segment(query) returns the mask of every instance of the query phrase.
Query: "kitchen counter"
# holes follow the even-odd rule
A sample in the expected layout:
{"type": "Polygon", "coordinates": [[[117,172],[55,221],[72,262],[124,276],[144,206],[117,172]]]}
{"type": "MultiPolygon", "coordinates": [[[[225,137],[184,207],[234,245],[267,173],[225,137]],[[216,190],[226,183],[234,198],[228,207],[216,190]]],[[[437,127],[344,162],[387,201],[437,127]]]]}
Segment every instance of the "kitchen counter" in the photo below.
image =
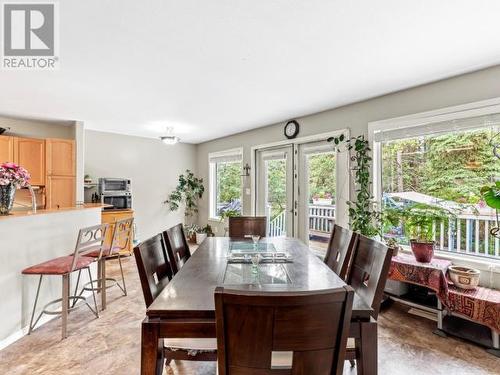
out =
{"type": "Polygon", "coordinates": [[[99,203],[87,203],[71,207],[55,209],[38,209],[35,213],[30,210],[17,210],[11,211],[10,215],[0,215],[0,221],[3,220],[27,216],[34,216],[65,212],[74,211],[78,211],[92,209],[102,209],[106,207],[110,207],[111,206],[99,203]]]}
{"type": "MultiPolygon", "coordinates": [[[[28,211],[17,211],[7,216],[0,216],[0,286],[0,332],[0,349],[26,334],[37,288],[38,276],[22,275],[22,270],[30,266],[74,252],[79,229],[100,224],[103,204],[85,204],[80,206],[53,210],[40,210],[35,213],[28,211]]],[[[48,302],[61,297],[61,277],[47,276],[42,282],[37,312],[48,302]]],[[[54,316],[45,315],[39,323],[42,324],[54,316]]],[[[90,268],[96,278],[95,264],[90,268]]],[[[72,275],[72,286],[76,281],[76,275],[72,275]]],[[[83,284],[88,280],[85,276],[83,284]]]]}

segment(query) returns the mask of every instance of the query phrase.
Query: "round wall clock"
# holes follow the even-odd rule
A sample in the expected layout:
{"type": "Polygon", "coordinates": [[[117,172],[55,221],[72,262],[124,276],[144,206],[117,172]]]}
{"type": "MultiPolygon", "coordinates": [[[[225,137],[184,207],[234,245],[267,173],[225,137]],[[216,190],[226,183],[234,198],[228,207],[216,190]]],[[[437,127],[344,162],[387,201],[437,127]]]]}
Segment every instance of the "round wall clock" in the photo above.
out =
{"type": "Polygon", "coordinates": [[[292,139],[296,137],[298,135],[299,131],[299,124],[297,121],[293,120],[287,122],[284,128],[284,134],[288,139],[292,139]]]}

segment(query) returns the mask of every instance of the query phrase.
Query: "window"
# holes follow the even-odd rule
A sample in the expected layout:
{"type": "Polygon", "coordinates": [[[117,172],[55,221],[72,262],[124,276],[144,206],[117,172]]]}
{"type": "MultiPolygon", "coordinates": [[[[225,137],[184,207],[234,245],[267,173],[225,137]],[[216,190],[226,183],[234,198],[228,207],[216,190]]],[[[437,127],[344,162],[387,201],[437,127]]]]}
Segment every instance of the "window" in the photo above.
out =
{"type": "Polygon", "coordinates": [[[429,234],[435,242],[437,248],[443,251],[481,256],[500,258],[500,242],[489,231],[497,225],[495,211],[484,204],[480,192],[481,187],[491,183],[500,177],[500,159],[494,154],[494,144],[500,142],[500,115],[481,116],[397,129],[387,129],[374,132],[375,173],[378,177],[378,194],[386,219],[383,224],[384,236],[395,239],[403,245],[409,244],[409,233],[405,232],[410,215],[404,216],[403,212],[416,209],[426,213],[427,217],[439,211],[436,216],[432,216],[429,234]]]}
{"type": "Polygon", "coordinates": [[[242,149],[238,149],[217,153],[209,154],[210,174],[210,218],[217,219],[225,212],[233,212],[241,215],[242,209],[242,149]]]}

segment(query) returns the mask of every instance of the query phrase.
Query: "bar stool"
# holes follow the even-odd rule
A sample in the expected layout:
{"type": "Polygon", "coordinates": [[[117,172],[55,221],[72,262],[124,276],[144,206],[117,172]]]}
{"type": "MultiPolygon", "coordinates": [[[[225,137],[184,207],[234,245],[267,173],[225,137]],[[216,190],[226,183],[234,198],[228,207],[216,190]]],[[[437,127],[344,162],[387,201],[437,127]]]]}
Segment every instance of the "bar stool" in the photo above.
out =
{"type": "Polygon", "coordinates": [[[96,250],[97,247],[100,256],[102,252],[102,245],[108,228],[108,224],[102,224],[81,229],[80,228],[74,253],[72,255],[59,257],[27,268],[22,271],[22,274],[29,275],[40,275],[36,296],[31,317],[28,335],[32,332],[43,314],[62,316],[62,338],[67,338],[67,317],[69,312],[77,307],[76,302],[82,300],[98,319],[99,316],[95,294],[93,292],[94,308],[87,303],[86,299],[82,296],[70,296],[70,274],[75,271],[88,270],[89,280],[92,280],[90,265],[100,258],[89,257],[85,255],[96,250]],[[46,304],[34,323],[33,323],[41,285],[42,281],[44,275],[53,275],[62,276],[62,298],[57,299],[46,304]],[[52,311],[47,308],[55,303],[61,303],[61,310],[52,311]],[[74,302],[70,308],[70,301],[74,302]]]}
{"type": "MultiPolygon", "coordinates": [[[[128,218],[123,220],[117,221],[113,225],[114,227],[111,242],[109,246],[104,246],[101,257],[99,250],[96,250],[87,254],[87,256],[96,258],[98,261],[98,279],[90,281],[86,284],[83,287],[79,294],[80,297],[85,291],[100,292],[101,294],[101,306],[102,310],[106,309],[107,302],[106,297],[106,290],[114,286],[118,286],[125,297],[127,293],[125,281],[122,265],[120,251],[127,249],[131,240],[132,240],[133,218],[128,218]],[[117,258],[119,263],[121,275],[121,285],[115,278],[106,278],[106,260],[117,258]],[[97,283],[96,287],[94,287],[94,283],[97,283]],[[111,284],[107,285],[108,280],[111,284]]],[[[75,289],[75,296],[77,292],[81,273],[81,269],[79,272],[75,289]]]]}

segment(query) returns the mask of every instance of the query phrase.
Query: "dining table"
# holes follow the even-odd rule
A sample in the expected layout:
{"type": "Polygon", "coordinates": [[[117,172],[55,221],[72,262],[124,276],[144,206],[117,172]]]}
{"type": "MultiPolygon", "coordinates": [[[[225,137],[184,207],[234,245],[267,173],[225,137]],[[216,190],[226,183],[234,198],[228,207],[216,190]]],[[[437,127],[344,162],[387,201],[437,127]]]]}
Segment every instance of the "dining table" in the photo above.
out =
{"type": "MultiPolygon", "coordinates": [[[[241,290],[311,292],[343,287],[347,284],[338,276],[300,240],[286,237],[262,238],[256,245],[252,241],[225,237],[208,237],[198,248],[147,309],[145,318],[142,323],[141,375],[161,374],[163,370],[163,338],[216,338],[214,291],[217,286],[221,286],[241,290]],[[270,256],[269,262],[261,262],[256,273],[253,264],[244,261],[245,254],[253,248],[262,253],[261,259],[265,260],[264,253],[270,256]]],[[[377,331],[372,318],[373,310],[355,293],[351,323],[351,330],[358,330],[366,324],[369,328],[364,335],[366,345],[362,345],[357,365],[366,370],[362,373],[377,374],[377,331]]]]}

